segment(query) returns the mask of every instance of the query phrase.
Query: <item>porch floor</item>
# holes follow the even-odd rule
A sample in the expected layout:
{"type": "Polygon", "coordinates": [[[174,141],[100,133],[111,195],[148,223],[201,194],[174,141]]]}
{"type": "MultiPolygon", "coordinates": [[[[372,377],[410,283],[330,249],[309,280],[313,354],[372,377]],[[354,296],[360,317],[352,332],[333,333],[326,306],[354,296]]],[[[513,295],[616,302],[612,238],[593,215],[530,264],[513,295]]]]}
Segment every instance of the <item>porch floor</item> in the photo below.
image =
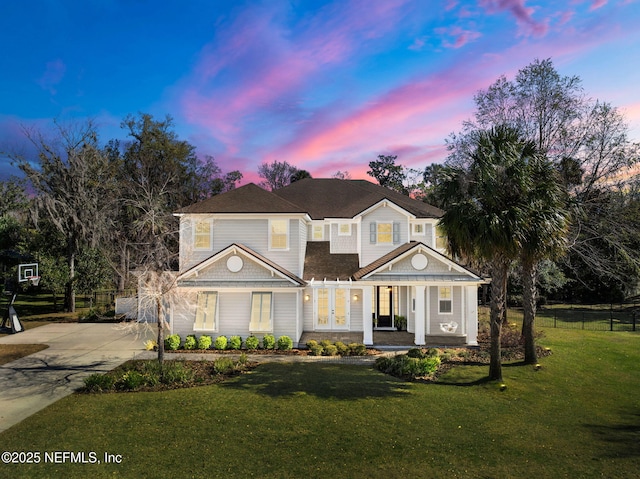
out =
{"type": "MultiPolygon", "coordinates": [[[[373,347],[405,347],[410,348],[415,347],[415,334],[404,331],[373,331],[373,347]]],[[[304,346],[308,340],[314,340],[319,341],[323,340],[340,341],[346,344],[354,342],[361,343],[363,339],[363,332],[304,332],[298,344],[304,346]]],[[[452,347],[465,346],[466,336],[460,335],[431,335],[426,337],[426,346],[430,347],[443,346],[452,347]]]]}

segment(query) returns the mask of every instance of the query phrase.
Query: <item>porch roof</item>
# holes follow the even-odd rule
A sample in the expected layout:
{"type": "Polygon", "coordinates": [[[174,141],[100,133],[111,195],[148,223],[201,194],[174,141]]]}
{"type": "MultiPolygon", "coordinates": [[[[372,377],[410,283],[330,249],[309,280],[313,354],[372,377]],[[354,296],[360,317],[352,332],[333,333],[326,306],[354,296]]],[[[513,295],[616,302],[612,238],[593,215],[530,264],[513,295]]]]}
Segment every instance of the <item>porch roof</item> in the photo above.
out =
{"type": "Polygon", "coordinates": [[[390,274],[386,275],[375,275],[359,280],[363,282],[381,282],[386,284],[405,283],[448,283],[452,282],[459,283],[483,283],[485,280],[473,278],[465,275],[421,275],[399,274],[390,274]]]}
{"type": "Polygon", "coordinates": [[[321,280],[325,279],[330,280],[349,280],[359,267],[359,263],[358,254],[330,254],[330,241],[323,241],[321,242],[308,242],[306,248],[303,279],[309,281],[312,279],[321,280]]]}

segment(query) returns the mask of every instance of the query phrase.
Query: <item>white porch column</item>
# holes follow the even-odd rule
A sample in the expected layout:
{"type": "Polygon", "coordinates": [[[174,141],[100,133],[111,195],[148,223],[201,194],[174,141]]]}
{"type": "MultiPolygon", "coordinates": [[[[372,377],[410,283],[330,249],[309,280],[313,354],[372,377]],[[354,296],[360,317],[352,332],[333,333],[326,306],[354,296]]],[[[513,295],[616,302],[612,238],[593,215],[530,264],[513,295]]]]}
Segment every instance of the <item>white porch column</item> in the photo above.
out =
{"type": "Polygon", "coordinates": [[[372,316],[373,286],[363,286],[362,289],[363,332],[363,343],[368,346],[373,345],[373,325],[372,316]]]}
{"type": "Polygon", "coordinates": [[[425,286],[421,285],[416,287],[415,306],[415,338],[414,343],[419,346],[425,345],[425,330],[426,320],[425,297],[425,286]]]}
{"type": "Polygon", "coordinates": [[[465,313],[467,344],[470,345],[477,345],[478,324],[477,291],[477,285],[472,285],[464,287],[466,296],[465,313]]]}

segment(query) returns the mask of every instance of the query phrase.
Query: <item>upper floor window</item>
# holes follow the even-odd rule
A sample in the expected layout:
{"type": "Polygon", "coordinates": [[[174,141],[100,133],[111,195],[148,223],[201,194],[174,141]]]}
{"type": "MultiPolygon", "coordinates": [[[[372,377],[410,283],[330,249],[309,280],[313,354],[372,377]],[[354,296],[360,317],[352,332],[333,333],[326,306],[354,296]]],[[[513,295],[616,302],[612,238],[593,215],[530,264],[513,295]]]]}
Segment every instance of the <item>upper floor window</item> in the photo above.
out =
{"type": "Polygon", "coordinates": [[[346,223],[348,224],[339,224],[338,227],[338,235],[341,236],[350,236],[351,234],[352,228],[351,224],[346,223]]]}
{"type": "Polygon", "coordinates": [[[210,220],[205,220],[203,221],[196,221],[194,229],[194,248],[197,250],[212,250],[212,224],[210,220]]]}
{"type": "Polygon", "coordinates": [[[447,247],[447,238],[446,234],[444,230],[441,226],[437,225],[435,230],[436,234],[436,244],[435,242],[436,249],[446,249],[447,247]]]}
{"type": "Polygon", "coordinates": [[[439,306],[438,310],[440,314],[452,314],[452,288],[448,286],[445,287],[439,287],[438,292],[438,302],[439,306]]]}
{"type": "Polygon", "coordinates": [[[323,241],[324,239],[324,225],[320,224],[314,224],[312,228],[312,237],[314,241],[323,241]]]}
{"type": "Polygon", "coordinates": [[[377,223],[373,222],[370,225],[370,243],[375,244],[395,244],[400,242],[400,223],[393,223],[381,222],[377,223]]]}
{"type": "Polygon", "coordinates": [[[270,220],[269,225],[270,235],[270,239],[269,248],[273,250],[282,249],[288,249],[288,231],[289,221],[284,219],[282,220],[270,220]]]}
{"type": "Polygon", "coordinates": [[[413,234],[421,236],[425,234],[425,225],[422,223],[416,223],[412,225],[413,227],[413,234]]]}

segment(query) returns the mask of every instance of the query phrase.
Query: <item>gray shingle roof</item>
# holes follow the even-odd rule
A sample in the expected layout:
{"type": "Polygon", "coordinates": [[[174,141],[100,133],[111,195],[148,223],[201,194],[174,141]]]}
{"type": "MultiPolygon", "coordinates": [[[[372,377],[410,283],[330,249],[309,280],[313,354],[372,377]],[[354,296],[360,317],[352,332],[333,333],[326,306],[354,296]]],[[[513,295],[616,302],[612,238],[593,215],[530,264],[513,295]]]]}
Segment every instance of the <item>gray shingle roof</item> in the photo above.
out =
{"type": "Polygon", "coordinates": [[[419,218],[438,218],[442,216],[443,211],[430,205],[364,180],[315,179],[309,178],[295,182],[288,186],[272,192],[267,191],[252,183],[180,209],[176,213],[287,213],[308,213],[312,219],[337,218],[353,218],[363,211],[385,199],[390,201],[419,218]]]}
{"type": "Polygon", "coordinates": [[[219,195],[217,195],[186,207],[180,209],[175,213],[293,213],[306,213],[303,209],[280,197],[252,183],[219,195]]]}
{"type": "Polygon", "coordinates": [[[306,249],[303,279],[309,282],[311,279],[320,280],[326,279],[333,281],[337,279],[342,280],[348,280],[359,267],[359,263],[358,254],[330,254],[330,241],[322,242],[307,242],[306,249]]]}

